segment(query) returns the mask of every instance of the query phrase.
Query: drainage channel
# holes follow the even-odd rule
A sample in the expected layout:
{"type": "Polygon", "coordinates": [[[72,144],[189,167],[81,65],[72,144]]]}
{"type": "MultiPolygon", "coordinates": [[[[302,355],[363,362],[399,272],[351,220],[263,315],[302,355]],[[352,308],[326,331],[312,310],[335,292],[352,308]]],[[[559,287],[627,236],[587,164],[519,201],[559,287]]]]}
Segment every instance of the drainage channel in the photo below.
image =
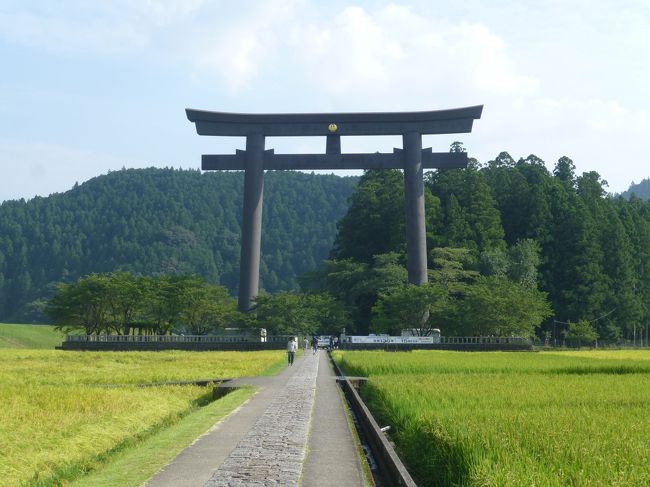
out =
{"type": "MultiPolygon", "coordinates": [[[[360,421],[352,405],[347,396],[344,393],[344,397],[359,439],[360,444],[372,475],[375,487],[386,487],[386,486],[382,478],[378,463],[377,462],[368,443],[367,439],[360,421]]],[[[342,387],[341,383],[339,381],[339,387],[342,387]]]]}
{"type": "MultiPolygon", "coordinates": [[[[337,381],[342,388],[357,431],[358,435],[376,484],[379,487],[418,487],[395,451],[393,446],[384,433],[385,429],[380,428],[349,378],[344,375],[330,354],[328,354],[337,375],[337,381]]],[[[362,382],[361,378],[354,378],[354,382],[362,382]]]]}

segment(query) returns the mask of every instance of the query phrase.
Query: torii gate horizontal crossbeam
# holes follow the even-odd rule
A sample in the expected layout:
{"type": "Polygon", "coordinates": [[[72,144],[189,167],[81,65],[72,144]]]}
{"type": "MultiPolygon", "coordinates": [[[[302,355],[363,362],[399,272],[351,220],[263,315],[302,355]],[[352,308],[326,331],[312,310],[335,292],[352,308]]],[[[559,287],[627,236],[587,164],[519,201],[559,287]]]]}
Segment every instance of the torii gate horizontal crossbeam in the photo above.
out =
{"type": "MultiPolygon", "coordinates": [[[[403,149],[394,149],[393,153],[324,154],[275,154],[273,149],[264,151],[264,170],[333,170],[356,169],[402,169],[404,165],[403,149]]],[[[434,153],[431,148],[422,150],[422,164],[424,169],[441,168],[464,168],[467,164],[467,153],[434,153]]],[[[245,170],[246,151],[237,150],[235,155],[202,155],[202,170],[245,170]]]]}

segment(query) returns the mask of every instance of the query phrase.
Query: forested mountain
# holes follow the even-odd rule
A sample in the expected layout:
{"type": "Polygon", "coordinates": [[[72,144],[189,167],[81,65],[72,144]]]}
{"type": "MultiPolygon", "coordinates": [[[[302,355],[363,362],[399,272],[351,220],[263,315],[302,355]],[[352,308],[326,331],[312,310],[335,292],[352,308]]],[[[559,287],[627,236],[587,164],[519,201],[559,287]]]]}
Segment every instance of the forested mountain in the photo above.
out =
{"type": "MultiPolygon", "coordinates": [[[[607,194],[596,171],[576,175],[573,162],[567,157],[560,158],[551,174],[540,159],[533,155],[517,161],[505,151],[484,165],[471,158],[468,169],[427,173],[425,189],[428,249],[461,248],[470,250],[473,269],[487,275],[509,275],[518,266],[536,261],[536,286],[547,294],[554,312],[540,330],[559,338],[570,322],[586,321],[594,326],[602,340],[613,341],[621,337],[632,339],[641,332],[647,335],[650,320],[650,202],[635,198],[628,200],[607,194]],[[523,249],[526,255],[516,256],[523,249]]],[[[341,221],[332,254],[333,259],[352,259],[365,265],[373,265],[374,255],[394,252],[403,253],[405,248],[403,183],[399,171],[370,171],[362,177],[358,190],[352,195],[350,209],[341,221]]],[[[431,251],[428,269],[435,269],[436,265],[431,251]]],[[[463,150],[457,143],[451,150],[463,150]]]]}
{"type": "Polygon", "coordinates": [[[639,184],[632,183],[629,189],[621,194],[621,196],[629,199],[633,195],[645,200],[650,200],[650,178],[645,178],[639,184]]]}
{"type": "MultiPolygon", "coordinates": [[[[238,278],[243,182],[243,172],[215,172],[203,174],[199,171],[149,168],[122,170],[97,177],[64,193],[29,200],[7,201],[0,205],[0,320],[19,320],[40,319],[39,311],[42,300],[50,295],[55,282],[70,282],[90,273],[123,270],[139,275],[183,274],[196,273],[213,283],[222,283],[235,295],[238,278]]],[[[268,172],[265,178],[261,273],[261,287],[270,292],[297,288],[297,276],[316,267],[329,253],[336,231],[336,223],[346,211],[348,197],[359,178],[289,172],[268,172]]]]}

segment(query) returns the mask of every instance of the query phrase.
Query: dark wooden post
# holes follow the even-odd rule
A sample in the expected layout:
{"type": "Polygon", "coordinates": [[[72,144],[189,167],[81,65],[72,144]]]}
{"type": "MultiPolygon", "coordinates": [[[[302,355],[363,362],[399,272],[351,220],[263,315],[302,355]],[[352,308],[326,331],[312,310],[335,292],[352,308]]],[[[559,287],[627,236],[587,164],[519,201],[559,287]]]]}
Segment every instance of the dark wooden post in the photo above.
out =
{"type": "Polygon", "coordinates": [[[248,311],[252,306],[253,299],[259,293],[259,276],[263,198],[264,176],[264,157],[265,137],[261,134],[250,134],[246,139],[244,190],[244,199],[242,221],[242,237],[240,265],[239,298],[238,302],[240,311],[248,311]]]}
{"type": "Polygon", "coordinates": [[[406,224],[407,256],[407,266],[409,283],[420,285],[428,282],[427,269],[427,256],[425,222],[424,188],[423,181],[422,148],[422,137],[420,133],[410,132],[403,134],[405,196],[406,224]]]}

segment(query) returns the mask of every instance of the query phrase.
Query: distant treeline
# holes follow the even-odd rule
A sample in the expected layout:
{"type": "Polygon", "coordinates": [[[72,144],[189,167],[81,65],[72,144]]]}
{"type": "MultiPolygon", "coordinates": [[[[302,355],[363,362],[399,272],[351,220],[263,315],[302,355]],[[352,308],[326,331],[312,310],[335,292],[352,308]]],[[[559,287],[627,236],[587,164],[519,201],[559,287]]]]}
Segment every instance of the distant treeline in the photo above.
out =
{"type": "MultiPolygon", "coordinates": [[[[7,201],[0,205],[0,320],[39,321],[46,319],[42,308],[58,282],[73,283],[80,277],[95,273],[122,271],[148,276],[198,274],[213,284],[223,284],[234,296],[237,288],[240,247],[240,228],[243,185],[243,172],[202,173],[196,170],[150,169],[121,170],[95,178],[64,193],[29,200],[7,201]]],[[[359,178],[289,172],[268,172],[265,178],[261,274],[261,287],[270,292],[297,289],[297,276],[316,267],[329,253],[336,231],[336,223],[346,211],[348,197],[359,178]]]]}
{"type": "Polygon", "coordinates": [[[639,198],[646,200],[650,200],[650,178],[645,178],[639,184],[632,183],[629,189],[620,195],[626,198],[630,198],[633,194],[634,195],[639,198]]]}

